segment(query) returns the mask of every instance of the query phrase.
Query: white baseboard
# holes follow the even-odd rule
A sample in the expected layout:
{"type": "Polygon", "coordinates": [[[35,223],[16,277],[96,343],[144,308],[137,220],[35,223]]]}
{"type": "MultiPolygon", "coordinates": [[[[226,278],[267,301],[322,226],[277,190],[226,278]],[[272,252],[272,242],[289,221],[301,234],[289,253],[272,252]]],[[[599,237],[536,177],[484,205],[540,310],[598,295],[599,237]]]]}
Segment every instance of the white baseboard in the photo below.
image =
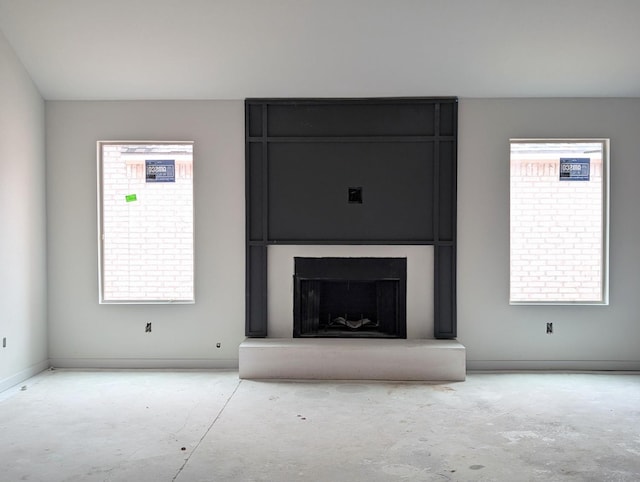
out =
{"type": "Polygon", "coordinates": [[[50,367],[49,360],[44,360],[25,369],[15,374],[4,379],[0,380],[0,392],[8,389],[24,381],[25,380],[34,376],[50,367]]]}
{"type": "Polygon", "coordinates": [[[57,368],[92,369],[238,369],[238,359],[148,359],[126,358],[50,358],[50,366],[57,368]]]}
{"type": "Polygon", "coordinates": [[[467,360],[467,371],[526,371],[530,370],[547,371],[640,371],[640,361],[635,360],[542,360],[467,360]]]}
{"type": "MultiPolygon", "coordinates": [[[[0,380],[0,393],[34,376],[51,367],[83,369],[192,369],[238,369],[238,359],[140,359],[130,358],[124,359],[80,358],[53,358],[33,365],[15,374],[0,380]]],[[[512,371],[627,371],[640,372],[640,361],[632,360],[613,361],[593,360],[566,361],[561,360],[466,360],[466,371],[497,371],[501,372],[512,371]]]]}

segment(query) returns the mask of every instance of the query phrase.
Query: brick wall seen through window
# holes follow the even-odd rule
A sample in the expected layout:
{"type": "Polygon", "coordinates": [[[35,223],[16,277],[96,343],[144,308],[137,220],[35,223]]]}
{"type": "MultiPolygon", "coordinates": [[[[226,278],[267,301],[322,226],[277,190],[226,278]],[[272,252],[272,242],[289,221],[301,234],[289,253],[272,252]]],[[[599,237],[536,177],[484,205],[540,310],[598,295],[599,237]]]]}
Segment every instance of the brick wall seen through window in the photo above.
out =
{"type": "Polygon", "coordinates": [[[570,140],[511,140],[510,231],[510,302],[518,303],[606,303],[606,210],[606,141],[570,140]]]}
{"type": "Polygon", "coordinates": [[[193,219],[193,143],[122,143],[100,142],[99,147],[100,197],[100,248],[101,302],[190,302],[194,300],[193,219]]]}

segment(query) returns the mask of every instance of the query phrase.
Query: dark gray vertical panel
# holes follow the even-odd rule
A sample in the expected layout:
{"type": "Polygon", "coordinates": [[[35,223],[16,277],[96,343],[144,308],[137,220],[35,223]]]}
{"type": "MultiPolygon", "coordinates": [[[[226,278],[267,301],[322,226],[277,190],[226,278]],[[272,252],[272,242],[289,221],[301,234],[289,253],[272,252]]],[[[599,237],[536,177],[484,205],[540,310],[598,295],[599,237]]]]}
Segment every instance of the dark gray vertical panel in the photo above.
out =
{"type": "Polygon", "coordinates": [[[439,187],[438,191],[439,201],[439,227],[438,232],[440,241],[453,241],[454,237],[456,217],[455,215],[456,191],[455,147],[453,141],[441,141],[439,144],[439,158],[440,156],[438,181],[439,187]]]}
{"type": "Polygon", "coordinates": [[[434,303],[435,315],[434,336],[437,338],[456,338],[456,284],[455,275],[456,271],[455,256],[455,248],[452,246],[435,246],[434,253],[435,276],[434,303]]]}
{"type": "Polygon", "coordinates": [[[262,112],[263,104],[250,104],[248,107],[249,123],[248,128],[249,130],[248,135],[252,137],[259,137],[263,135],[263,123],[262,112]]]}
{"type": "Polygon", "coordinates": [[[247,297],[246,336],[259,337],[263,337],[267,335],[267,325],[266,321],[267,305],[266,293],[267,253],[267,246],[252,246],[248,249],[247,262],[247,297]]]}
{"type": "Polygon", "coordinates": [[[456,122],[457,112],[457,101],[455,102],[444,102],[440,103],[439,135],[444,136],[454,136],[456,131],[456,127],[457,121],[456,122]]]}
{"type": "Polygon", "coordinates": [[[246,336],[257,337],[267,336],[267,245],[266,241],[267,221],[265,202],[267,195],[266,174],[267,170],[266,147],[266,106],[263,102],[254,103],[245,101],[245,171],[246,224],[246,308],[245,331],[246,336]],[[255,137],[262,137],[262,142],[255,142],[255,137]]]}
{"type": "Polygon", "coordinates": [[[254,241],[258,241],[263,239],[263,198],[262,194],[263,188],[262,143],[249,143],[249,150],[250,155],[247,164],[248,188],[249,192],[246,194],[246,198],[248,210],[248,218],[249,240],[254,241]]]}

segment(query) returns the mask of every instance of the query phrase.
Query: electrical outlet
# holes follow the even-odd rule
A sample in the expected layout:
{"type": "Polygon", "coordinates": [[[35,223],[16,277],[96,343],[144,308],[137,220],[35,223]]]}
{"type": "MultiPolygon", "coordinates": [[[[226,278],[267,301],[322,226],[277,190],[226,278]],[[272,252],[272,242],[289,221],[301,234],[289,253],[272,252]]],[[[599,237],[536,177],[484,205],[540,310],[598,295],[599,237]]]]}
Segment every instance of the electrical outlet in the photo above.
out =
{"type": "Polygon", "coordinates": [[[147,333],[151,333],[152,331],[152,326],[151,322],[147,322],[146,325],[145,332],[147,333]]]}
{"type": "Polygon", "coordinates": [[[6,337],[3,337],[2,346],[4,348],[6,348],[6,337]]]}
{"type": "Polygon", "coordinates": [[[552,334],[553,332],[553,324],[552,322],[548,322],[547,324],[546,322],[546,333],[548,334],[552,334]]]}
{"type": "Polygon", "coordinates": [[[348,190],[348,203],[353,204],[362,204],[363,200],[362,195],[362,187],[349,187],[348,190]]]}

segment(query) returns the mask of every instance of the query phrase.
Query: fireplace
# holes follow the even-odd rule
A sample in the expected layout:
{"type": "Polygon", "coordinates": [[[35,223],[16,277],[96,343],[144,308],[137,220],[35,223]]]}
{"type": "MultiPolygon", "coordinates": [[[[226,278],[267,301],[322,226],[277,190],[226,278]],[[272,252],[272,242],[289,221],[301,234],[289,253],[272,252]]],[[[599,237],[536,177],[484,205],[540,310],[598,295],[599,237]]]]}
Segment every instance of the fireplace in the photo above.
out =
{"type": "Polygon", "coordinates": [[[406,309],[407,258],[349,258],[327,257],[316,258],[294,257],[294,316],[293,337],[379,338],[407,338],[406,309]]]}
{"type": "MultiPolygon", "coordinates": [[[[282,331],[277,325],[283,317],[273,318],[268,315],[276,310],[269,302],[271,291],[289,286],[289,278],[277,288],[267,282],[273,275],[267,268],[273,264],[268,252],[273,247],[282,245],[433,246],[433,330],[430,336],[443,339],[456,337],[456,169],[457,147],[457,97],[431,98],[331,99],[245,99],[246,245],[246,335],[252,337],[292,336],[291,323],[282,331]]],[[[410,315],[407,320],[407,337],[412,338],[410,315]]],[[[430,295],[423,285],[421,296],[430,295]]]]}
{"type": "Polygon", "coordinates": [[[239,346],[239,375],[243,378],[422,380],[465,380],[465,347],[447,338],[456,337],[456,202],[457,98],[364,99],[249,99],[245,100],[246,226],[246,341],[239,346]],[[390,258],[404,258],[400,268],[391,266],[390,258]]]}

